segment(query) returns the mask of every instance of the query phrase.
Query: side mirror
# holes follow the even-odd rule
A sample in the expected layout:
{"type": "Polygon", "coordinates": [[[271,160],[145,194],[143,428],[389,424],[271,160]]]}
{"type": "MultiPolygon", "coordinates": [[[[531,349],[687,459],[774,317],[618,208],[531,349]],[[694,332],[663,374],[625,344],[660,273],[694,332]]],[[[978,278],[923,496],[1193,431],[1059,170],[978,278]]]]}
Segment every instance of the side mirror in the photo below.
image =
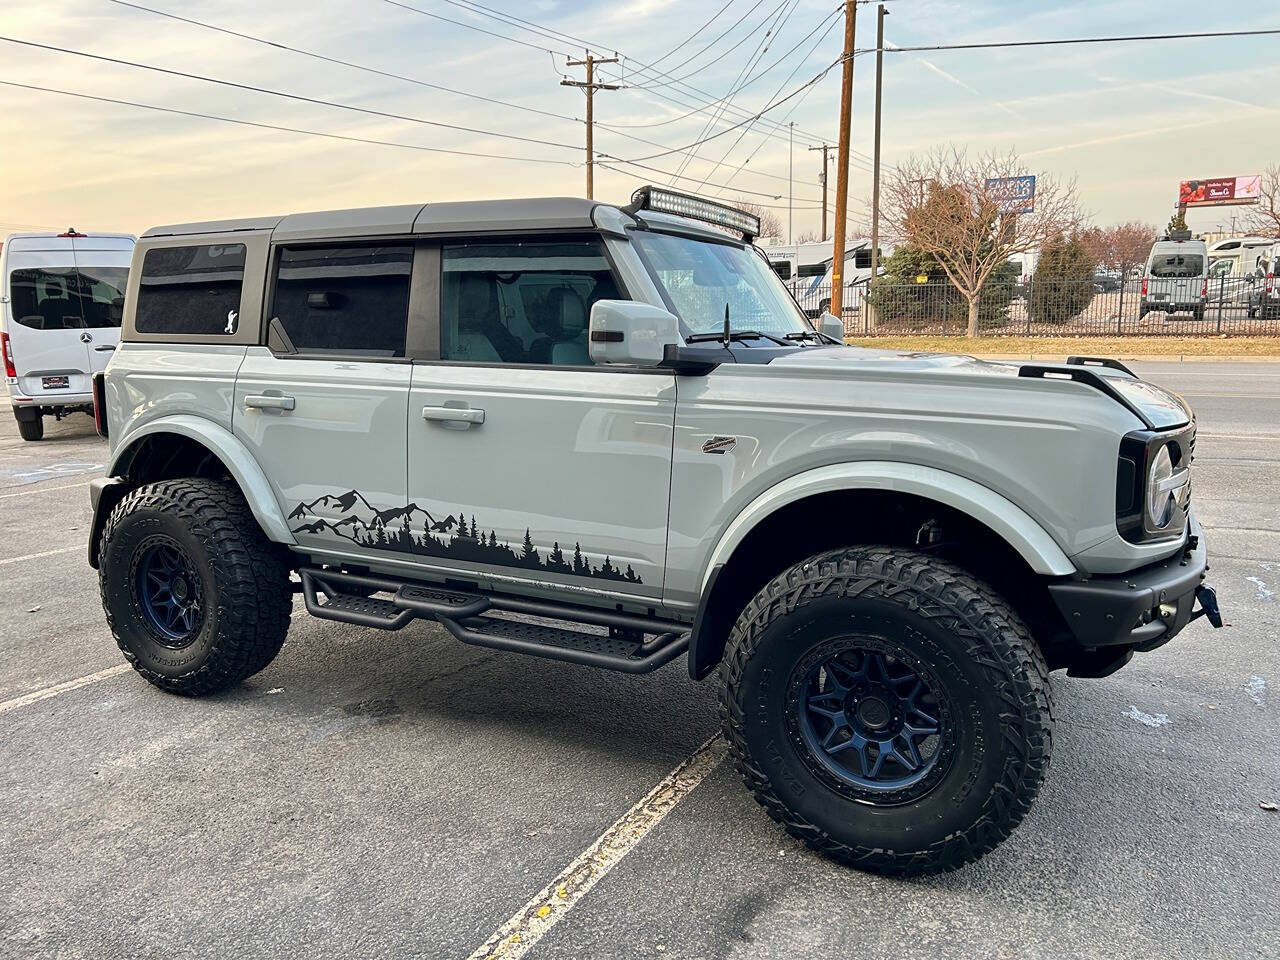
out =
{"type": "Polygon", "coordinates": [[[622,364],[655,366],[663,362],[666,345],[682,343],[677,317],[662,308],[636,301],[600,300],[592,306],[589,323],[589,351],[593,364],[622,364]]]}
{"type": "Polygon", "coordinates": [[[843,321],[828,312],[824,312],[819,319],[818,326],[820,332],[825,335],[843,343],[846,333],[843,321]]]}

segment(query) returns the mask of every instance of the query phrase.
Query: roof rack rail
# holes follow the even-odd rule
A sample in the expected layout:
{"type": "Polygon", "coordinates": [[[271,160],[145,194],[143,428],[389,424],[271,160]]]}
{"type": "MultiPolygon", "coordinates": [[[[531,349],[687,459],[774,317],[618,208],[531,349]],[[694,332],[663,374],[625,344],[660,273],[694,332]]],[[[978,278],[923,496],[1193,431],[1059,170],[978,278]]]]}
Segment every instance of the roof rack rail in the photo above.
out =
{"type": "Polygon", "coordinates": [[[1124,364],[1114,358],[1074,355],[1068,357],[1066,361],[1067,365],[1094,366],[1099,366],[1119,370],[1137,379],[1137,375],[1124,364]]]}

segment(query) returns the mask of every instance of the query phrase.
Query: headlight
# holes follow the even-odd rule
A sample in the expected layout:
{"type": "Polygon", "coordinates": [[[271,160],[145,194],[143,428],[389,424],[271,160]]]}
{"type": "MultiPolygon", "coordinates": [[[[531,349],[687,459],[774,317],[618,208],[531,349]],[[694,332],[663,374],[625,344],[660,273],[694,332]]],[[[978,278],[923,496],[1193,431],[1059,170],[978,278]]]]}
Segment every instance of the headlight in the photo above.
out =
{"type": "Polygon", "coordinates": [[[1190,494],[1190,465],[1193,452],[1195,428],[1194,423],[1175,431],[1135,431],[1121,439],[1116,478],[1116,523],[1118,532],[1131,543],[1172,539],[1183,534],[1188,510],[1190,494]]]}
{"type": "Polygon", "coordinates": [[[1147,492],[1147,503],[1148,517],[1151,527],[1157,530],[1164,530],[1169,524],[1176,508],[1175,493],[1170,484],[1174,476],[1174,468],[1168,444],[1161,446],[1152,465],[1148,479],[1147,492]]]}

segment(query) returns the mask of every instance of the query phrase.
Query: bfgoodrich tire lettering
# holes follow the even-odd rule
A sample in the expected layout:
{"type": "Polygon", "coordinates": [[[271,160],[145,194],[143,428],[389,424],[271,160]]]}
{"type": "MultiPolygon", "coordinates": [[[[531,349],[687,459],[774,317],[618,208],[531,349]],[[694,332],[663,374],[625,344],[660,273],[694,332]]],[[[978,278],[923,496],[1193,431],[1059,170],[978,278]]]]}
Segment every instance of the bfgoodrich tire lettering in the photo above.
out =
{"type": "Polygon", "coordinates": [[[192,477],[145,485],[127,494],[108,516],[101,539],[100,586],[108,623],[125,658],[151,683],[169,692],[192,696],[206,695],[233,686],[267,666],[283,646],[293,607],[286,551],[266,539],[237,489],[217,481],[192,477]],[[153,594],[145,586],[153,568],[165,573],[176,566],[184,571],[179,592],[188,603],[185,617],[156,619],[153,594]]]}
{"type": "Polygon", "coordinates": [[[1051,751],[1052,703],[1045,661],[1014,611],[993,590],[955,566],[918,552],[884,548],[854,548],[817,555],[776,576],[746,607],[734,626],[722,666],[721,719],[739,771],[768,814],[812,848],[850,865],[887,874],[914,874],[949,870],[977,859],[1003,841],[1024,817],[1046,774],[1051,751]],[[795,671],[804,671],[842,645],[890,658],[903,674],[914,672],[936,691],[946,737],[926,777],[904,789],[872,793],[825,770],[795,729],[795,671]]]}

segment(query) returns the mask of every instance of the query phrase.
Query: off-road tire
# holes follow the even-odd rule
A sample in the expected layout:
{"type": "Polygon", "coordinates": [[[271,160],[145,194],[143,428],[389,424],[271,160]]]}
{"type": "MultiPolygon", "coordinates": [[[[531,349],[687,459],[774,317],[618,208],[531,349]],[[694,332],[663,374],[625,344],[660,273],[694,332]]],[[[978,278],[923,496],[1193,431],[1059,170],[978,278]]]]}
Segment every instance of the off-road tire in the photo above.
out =
{"type": "Polygon", "coordinates": [[[37,415],[34,419],[28,420],[17,419],[19,434],[24,441],[39,441],[43,439],[44,435],[44,424],[42,415],[37,415]]]}
{"type": "Polygon", "coordinates": [[[108,516],[102,535],[99,570],[100,588],[107,621],[126,660],[151,683],[165,691],[188,696],[202,696],[228,689],[268,666],[282,647],[289,628],[293,602],[287,550],[266,539],[239,491],[229,484],[200,477],[145,484],[127,494],[108,516]],[[198,571],[205,601],[203,620],[190,645],[178,650],[165,646],[149,626],[141,608],[134,570],[136,554],[153,534],[171,538],[190,556],[198,571]]]}
{"type": "Polygon", "coordinates": [[[892,876],[949,871],[977,859],[1001,843],[1024,818],[1046,775],[1051,753],[1053,706],[1046,662],[1020,617],[992,588],[952,564],[920,552],[886,547],[856,547],[816,555],[779,574],[750,601],[734,624],[721,668],[720,716],[739,773],[767,814],[811,848],[851,866],[892,876]],[[943,774],[924,795],[896,805],[875,806],[851,798],[831,786],[804,757],[804,746],[787,726],[787,679],[808,654],[842,635],[865,636],[868,629],[880,630],[930,670],[956,704],[953,752],[943,774]]]}

